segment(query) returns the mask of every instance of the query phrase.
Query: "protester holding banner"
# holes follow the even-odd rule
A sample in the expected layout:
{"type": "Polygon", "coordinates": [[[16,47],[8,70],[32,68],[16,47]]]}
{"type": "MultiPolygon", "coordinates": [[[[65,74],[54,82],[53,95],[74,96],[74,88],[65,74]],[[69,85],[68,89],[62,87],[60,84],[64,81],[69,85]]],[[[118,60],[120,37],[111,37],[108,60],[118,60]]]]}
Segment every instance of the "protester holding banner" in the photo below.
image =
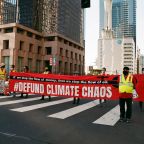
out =
{"type": "MultiPolygon", "coordinates": [[[[80,100],[79,96],[77,99],[74,95],[73,102],[73,104],[79,104],[80,100]]],[[[79,72],[75,71],[77,72],[74,72],[74,75],[77,76],[79,75],[79,72]]]]}
{"type": "MultiPolygon", "coordinates": [[[[45,67],[45,72],[44,70],[43,74],[49,74],[50,72],[48,68],[49,67],[45,67]]],[[[41,100],[44,100],[44,95],[42,95],[41,100]]],[[[49,96],[49,101],[51,101],[51,96],[49,96]]]]}
{"type": "MultiPolygon", "coordinates": [[[[102,71],[100,75],[104,76],[107,75],[106,72],[106,68],[104,67],[103,66],[102,71]]],[[[100,97],[99,101],[101,108],[103,106],[102,103],[102,99],[100,97]]],[[[106,103],[106,99],[104,99],[104,103],[106,103]]],[[[103,78],[102,79],[103,81],[103,78]]]]}
{"type": "MultiPolygon", "coordinates": [[[[24,73],[28,73],[29,71],[29,67],[28,66],[24,66],[23,71],[24,73]]],[[[28,98],[28,94],[27,92],[25,98],[28,98]]],[[[21,98],[22,98],[24,93],[21,93],[21,98]]]]}
{"type": "MultiPolygon", "coordinates": [[[[16,66],[12,64],[10,68],[10,72],[16,72],[15,67],[16,66]]],[[[13,94],[13,98],[14,97],[16,96],[16,92],[9,92],[13,94]]]]}
{"type": "Polygon", "coordinates": [[[120,75],[119,84],[119,97],[120,113],[120,120],[118,121],[123,122],[127,122],[128,124],[131,120],[132,114],[132,97],[133,97],[132,93],[134,88],[136,84],[136,79],[133,75],[129,74],[129,67],[124,67],[123,69],[123,73],[124,74],[120,75]],[[125,103],[127,107],[127,109],[125,109],[125,108],[125,103]]]}
{"type": "Polygon", "coordinates": [[[0,65],[0,92],[3,96],[4,95],[5,89],[6,73],[5,65],[6,64],[2,63],[0,65]]]}

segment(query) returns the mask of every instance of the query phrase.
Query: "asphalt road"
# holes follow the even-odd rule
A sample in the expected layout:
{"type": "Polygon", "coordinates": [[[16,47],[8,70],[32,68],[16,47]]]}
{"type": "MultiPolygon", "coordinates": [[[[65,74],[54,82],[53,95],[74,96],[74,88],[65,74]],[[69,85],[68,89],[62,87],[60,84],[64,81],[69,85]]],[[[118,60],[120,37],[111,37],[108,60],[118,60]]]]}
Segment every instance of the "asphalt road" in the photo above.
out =
{"type": "Polygon", "coordinates": [[[14,98],[5,96],[0,96],[0,144],[116,144],[144,144],[144,111],[140,112],[137,101],[133,103],[133,115],[131,123],[122,123],[118,122],[119,112],[118,101],[109,101],[101,107],[98,101],[87,100],[83,99],[81,100],[79,105],[72,104],[72,99],[68,99],[59,97],[55,97],[49,102],[47,98],[43,101],[40,100],[40,97],[31,95],[28,99],[18,97],[14,98]]]}

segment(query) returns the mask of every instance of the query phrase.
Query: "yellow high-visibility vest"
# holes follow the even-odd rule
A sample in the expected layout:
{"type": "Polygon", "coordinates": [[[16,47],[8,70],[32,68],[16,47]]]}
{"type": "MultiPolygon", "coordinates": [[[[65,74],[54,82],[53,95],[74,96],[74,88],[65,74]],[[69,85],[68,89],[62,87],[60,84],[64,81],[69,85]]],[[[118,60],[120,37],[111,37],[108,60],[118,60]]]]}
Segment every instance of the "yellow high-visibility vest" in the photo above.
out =
{"type": "Polygon", "coordinates": [[[120,76],[119,88],[119,92],[121,93],[125,93],[123,92],[128,93],[132,93],[134,88],[133,87],[133,82],[132,84],[133,76],[130,74],[128,75],[126,79],[125,78],[123,74],[120,76]]]}
{"type": "Polygon", "coordinates": [[[3,69],[0,69],[0,79],[5,80],[6,78],[6,70],[5,69],[1,70],[3,69]]]}

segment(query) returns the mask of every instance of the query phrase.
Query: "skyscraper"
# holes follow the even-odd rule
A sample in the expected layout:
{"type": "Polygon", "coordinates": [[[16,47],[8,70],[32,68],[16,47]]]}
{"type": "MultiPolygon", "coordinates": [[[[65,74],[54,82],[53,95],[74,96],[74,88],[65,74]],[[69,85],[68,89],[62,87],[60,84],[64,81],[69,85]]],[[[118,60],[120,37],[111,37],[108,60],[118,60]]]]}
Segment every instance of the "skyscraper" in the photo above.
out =
{"type": "Polygon", "coordinates": [[[102,14],[102,16],[100,16],[100,32],[101,30],[100,36],[98,42],[98,52],[97,65],[99,68],[106,67],[107,71],[110,73],[121,73],[123,66],[127,66],[131,69],[129,70],[133,73],[136,73],[137,68],[136,57],[136,46],[135,48],[136,42],[136,19],[135,15],[136,11],[136,1],[134,0],[102,0],[100,3],[100,12],[104,9],[100,15],[102,14]],[[111,5],[112,7],[112,12],[111,9],[111,5]],[[112,19],[111,21],[111,17],[112,15],[112,19]],[[112,21],[112,26],[111,24],[112,21]],[[101,27],[104,26],[103,28],[101,27]]]}
{"type": "Polygon", "coordinates": [[[136,42],[136,0],[113,0],[112,11],[112,25],[115,38],[116,37],[124,37],[122,36],[129,37],[133,37],[135,42],[136,42]]]}
{"type": "MultiPolygon", "coordinates": [[[[133,37],[133,38],[136,43],[136,0],[112,0],[112,28],[114,37],[133,37]]],[[[99,31],[101,32],[104,27],[104,0],[100,0],[100,20],[99,31]]]]}

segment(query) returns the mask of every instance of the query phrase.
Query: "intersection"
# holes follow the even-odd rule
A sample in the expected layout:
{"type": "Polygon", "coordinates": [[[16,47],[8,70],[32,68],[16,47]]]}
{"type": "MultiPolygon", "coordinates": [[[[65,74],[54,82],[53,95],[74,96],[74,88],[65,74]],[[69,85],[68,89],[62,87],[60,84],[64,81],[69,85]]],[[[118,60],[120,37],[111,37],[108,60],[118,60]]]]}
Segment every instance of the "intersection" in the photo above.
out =
{"type": "Polygon", "coordinates": [[[133,103],[133,118],[131,123],[122,123],[118,122],[119,118],[119,110],[118,101],[109,101],[101,107],[98,100],[93,100],[81,99],[80,104],[76,105],[72,104],[73,98],[53,97],[51,101],[48,101],[47,96],[44,101],[41,101],[39,96],[35,95],[31,95],[27,98],[22,98],[18,95],[14,98],[10,96],[0,96],[0,111],[1,115],[0,124],[0,143],[3,144],[13,144],[11,143],[20,144],[74,144],[72,143],[79,144],[79,143],[86,144],[94,144],[98,143],[107,144],[112,144],[116,143],[121,144],[121,143],[125,144],[129,143],[134,144],[142,144],[144,140],[143,133],[144,116],[144,112],[140,112],[137,101],[133,103]]]}

